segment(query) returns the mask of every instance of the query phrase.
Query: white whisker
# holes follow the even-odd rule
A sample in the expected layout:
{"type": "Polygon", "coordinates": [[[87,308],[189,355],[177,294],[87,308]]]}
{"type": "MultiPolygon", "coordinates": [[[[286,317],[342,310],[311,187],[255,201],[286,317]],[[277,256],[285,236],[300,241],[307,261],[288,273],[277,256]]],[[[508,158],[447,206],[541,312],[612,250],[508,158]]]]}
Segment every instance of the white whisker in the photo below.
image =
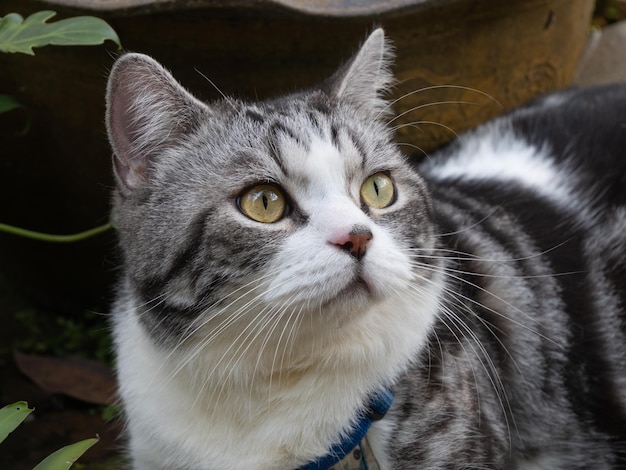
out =
{"type": "Polygon", "coordinates": [[[429,107],[435,106],[452,104],[459,105],[475,105],[478,103],[455,100],[449,100],[445,101],[440,101],[430,102],[415,106],[401,113],[397,114],[391,119],[386,123],[389,125],[395,121],[412,112],[429,107]]]}
{"type": "Polygon", "coordinates": [[[454,137],[458,137],[457,132],[453,129],[445,124],[434,121],[424,120],[417,120],[419,121],[414,121],[406,123],[402,123],[396,126],[392,127],[392,130],[395,131],[405,127],[412,127],[420,130],[420,125],[425,124],[437,126],[441,127],[449,131],[454,137]]]}
{"type": "Polygon", "coordinates": [[[385,113],[389,107],[393,107],[397,103],[402,100],[410,96],[417,94],[440,89],[455,89],[473,92],[484,96],[498,105],[502,110],[504,107],[496,98],[489,94],[485,92],[475,88],[465,86],[455,85],[434,85],[413,90],[399,97],[388,103],[388,104],[379,114],[379,116],[385,113]]]}
{"type": "Polygon", "coordinates": [[[234,100],[233,100],[228,96],[206,75],[197,68],[194,68],[196,72],[202,76],[223,98],[231,107],[236,113],[239,109],[236,104],[234,100]]]}

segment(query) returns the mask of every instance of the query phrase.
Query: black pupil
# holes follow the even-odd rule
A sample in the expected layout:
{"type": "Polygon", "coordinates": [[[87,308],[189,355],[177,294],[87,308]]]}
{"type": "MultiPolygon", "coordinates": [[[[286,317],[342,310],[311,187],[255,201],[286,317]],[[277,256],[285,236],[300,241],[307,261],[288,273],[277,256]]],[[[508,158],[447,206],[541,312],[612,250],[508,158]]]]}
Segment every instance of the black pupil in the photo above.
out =
{"type": "Polygon", "coordinates": [[[265,209],[267,210],[268,204],[268,199],[266,195],[264,193],[262,196],[262,201],[265,209]]]}
{"type": "Polygon", "coordinates": [[[379,194],[379,189],[377,184],[376,181],[373,181],[373,186],[375,191],[378,196],[379,194]]]}

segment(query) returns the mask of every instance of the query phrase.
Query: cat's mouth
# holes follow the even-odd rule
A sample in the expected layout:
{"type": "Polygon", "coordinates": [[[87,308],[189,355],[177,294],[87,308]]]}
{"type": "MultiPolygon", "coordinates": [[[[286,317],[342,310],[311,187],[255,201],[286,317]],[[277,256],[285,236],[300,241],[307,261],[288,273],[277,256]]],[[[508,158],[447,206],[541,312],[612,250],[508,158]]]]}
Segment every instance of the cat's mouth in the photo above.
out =
{"type": "Polygon", "coordinates": [[[369,285],[361,275],[358,275],[355,281],[353,281],[352,285],[347,287],[354,289],[362,291],[364,291],[369,295],[373,295],[373,293],[369,285]]]}
{"type": "Polygon", "coordinates": [[[325,302],[323,306],[325,307],[332,304],[359,301],[361,302],[374,296],[374,292],[363,277],[359,274],[349,283],[334,296],[325,302]]]}

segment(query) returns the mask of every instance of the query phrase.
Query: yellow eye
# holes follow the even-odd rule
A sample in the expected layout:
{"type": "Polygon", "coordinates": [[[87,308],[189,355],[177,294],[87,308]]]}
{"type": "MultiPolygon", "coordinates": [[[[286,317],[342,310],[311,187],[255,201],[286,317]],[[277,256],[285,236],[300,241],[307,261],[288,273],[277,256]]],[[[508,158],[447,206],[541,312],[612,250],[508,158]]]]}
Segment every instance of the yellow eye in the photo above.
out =
{"type": "Polygon", "coordinates": [[[276,222],[284,216],[286,208],[286,201],[284,196],[280,190],[276,187],[271,185],[258,185],[247,190],[239,197],[238,202],[239,207],[243,214],[255,221],[263,223],[271,223],[276,222]]]}
{"type": "Polygon", "coordinates": [[[369,206],[375,208],[380,209],[390,206],[394,201],[394,194],[395,192],[393,183],[390,177],[386,174],[382,172],[379,172],[366,179],[361,188],[360,193],[363,202],[369,206]]]}

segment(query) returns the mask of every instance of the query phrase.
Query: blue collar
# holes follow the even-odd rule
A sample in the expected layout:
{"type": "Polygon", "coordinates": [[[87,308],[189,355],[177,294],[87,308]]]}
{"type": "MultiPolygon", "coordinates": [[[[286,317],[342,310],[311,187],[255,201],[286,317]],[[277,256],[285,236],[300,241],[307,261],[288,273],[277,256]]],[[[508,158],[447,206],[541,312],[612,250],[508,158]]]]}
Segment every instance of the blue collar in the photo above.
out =
{"type": "Polygon", "coordinates": [[[367,432],[371,426],[372,422],[382,419],[391,406],[393,399],[393,395],[390,390],[383,388],[371,396],[365,409],[360,412],[360,416],[349,435],[342,436],[341,441],[333,445],[329,450],[327,454],[319,458],[304,465],[296,470],[327,470],[340,461],[361,443],[367,432]]]}

